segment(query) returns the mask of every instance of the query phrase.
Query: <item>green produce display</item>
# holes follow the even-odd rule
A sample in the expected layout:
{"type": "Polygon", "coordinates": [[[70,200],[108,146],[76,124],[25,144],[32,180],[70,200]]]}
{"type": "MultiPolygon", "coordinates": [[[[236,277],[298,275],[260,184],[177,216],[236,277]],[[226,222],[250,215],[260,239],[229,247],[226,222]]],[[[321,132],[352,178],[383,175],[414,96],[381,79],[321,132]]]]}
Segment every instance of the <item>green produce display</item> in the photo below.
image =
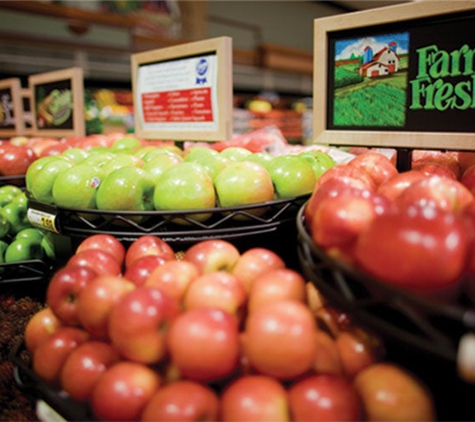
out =
{"type": "Polygon", "coordinates": [[[37,228],[33,227],[28,220],[27,215],[27,198],[25,192],[16,186],[12,185],[5,185],[0,187],[0,228],[0,264],[6,264],[37,259],[43,259],[54,260],[56,256],[54,248],[54,243],[52,238],[53,234],[37,228]]]}
{"type": "MultiPolygon", "coordinates": [[[[238,207],[311,194],[318,179],[327,170],[335,165],[335,161],[325,152],[313,153],[305,152],[276,156],[266,153],[254,153],[244,148],[231,146],[219,152],[208,147],[196,145],[183,150],[163,145],[143,145],[134,137],[124,137],[118,139],[108,147],[98,146],[89,149],[76,158],[66,150],[57,156],[39,159],[31,165],[26,174],[26,189],[33,199],[48,204],[53,204],[62,208],[79,210],[92,209],[112,211],[181,211],[228,207],[238,207]]],[[[209,217],[210,213],[197,213],[196,218],[202,221],[209,217]]]]}

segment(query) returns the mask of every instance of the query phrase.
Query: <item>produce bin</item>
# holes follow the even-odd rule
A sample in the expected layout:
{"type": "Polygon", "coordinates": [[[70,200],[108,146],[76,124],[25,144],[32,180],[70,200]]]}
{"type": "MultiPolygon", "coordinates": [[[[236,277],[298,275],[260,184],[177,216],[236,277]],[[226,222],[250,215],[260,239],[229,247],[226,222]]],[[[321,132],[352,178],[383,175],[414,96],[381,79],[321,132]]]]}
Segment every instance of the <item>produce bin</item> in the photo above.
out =
{"type": "Polygon", "coordinates": [[[429,387],[434,396],[439,420],[473,420],[475,412],[470,406],[470,401],[475,393],[475,385],[462,379],[458,373],[458,357],[460,340],[466,335],[471,335],[475,330],[475,308],[469,306],[462,297],[461,303],[451,304],[413,294],[378,280],[353,267],[327,255],[324,250],[313,241],[306,226],[304,215],[305,203],[298,212],[296,223],[298,235],[298,255],[302,273],[316,286],[332,305],[352,315],[359,323],[371,329],[383,339],[389,359],[404,366],[422,379],[429,387]]]}

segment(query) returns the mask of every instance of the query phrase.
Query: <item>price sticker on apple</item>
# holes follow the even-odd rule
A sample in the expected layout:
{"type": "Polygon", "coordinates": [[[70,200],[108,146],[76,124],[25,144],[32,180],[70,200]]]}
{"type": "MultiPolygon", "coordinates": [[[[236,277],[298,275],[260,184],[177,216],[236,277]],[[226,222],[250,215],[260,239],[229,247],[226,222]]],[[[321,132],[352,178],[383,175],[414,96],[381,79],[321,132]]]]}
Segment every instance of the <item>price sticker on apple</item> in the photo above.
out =
{"type": "Polygon", "coordinates": [[[31,225],[35,227],[47,230],[54,233],[59,234],[59,231],[56,224],[57,216],[56,214],[51,213],[33,208],[28,208],[27,217],[31,225]]]}
{"type": "Polygon", "coordinates": [[[232,86],[232,43],[230,37],[219,37],[217,38],[134,54],[131,59],[132,65],[132,82],[135,116],[135,132],[140,138],[180,141],[188,140],[199,141],[220,141],[230,139],[232,135],[232,86]]]}

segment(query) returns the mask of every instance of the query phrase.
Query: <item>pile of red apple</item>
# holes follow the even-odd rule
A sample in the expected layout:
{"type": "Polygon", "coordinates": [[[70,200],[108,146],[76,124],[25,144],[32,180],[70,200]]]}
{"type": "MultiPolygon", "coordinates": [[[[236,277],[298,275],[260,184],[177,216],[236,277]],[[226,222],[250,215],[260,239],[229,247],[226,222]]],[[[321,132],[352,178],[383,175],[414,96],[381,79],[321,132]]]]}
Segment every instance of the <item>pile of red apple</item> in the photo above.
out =
{"type": "Polygon", "coordinates": [[[230,242],[218,239],[201,241],[178,253],[159,237],[144,235],[126,247],[114,237],[99,233],[83,240],[67,263],[54,274],[47,289],[46,307],[32,317],[25,329],[24,340],[31,355],[33,371],[50,386],[62,391],[91,410],[93,417],[104,420],[203,421],[323,420],[328,421],[380,420],[435,420],[434,408],[430,394],[423,384],[403,368],[382,360],[379,339],[354,324],[349,317],[327,306],[315,288],[271,250],[257,247],[241,252],[230,242]]]}
{"type": "Polygon", "coordinates": [[[340,164],[327,171],[319,180],[304,211],[305,222],[313,241],[331,256],[357,267],[380,280],[411,291],[431,296],[458,299],[462,293],[473,297],[475,282],[475,200],[475,168],[474,153],[447,153],[436,151],[415,151],[410,171],[399,172],[395,165],[395,160],[377,151],[365,150],[345,164],[340,164]]]}

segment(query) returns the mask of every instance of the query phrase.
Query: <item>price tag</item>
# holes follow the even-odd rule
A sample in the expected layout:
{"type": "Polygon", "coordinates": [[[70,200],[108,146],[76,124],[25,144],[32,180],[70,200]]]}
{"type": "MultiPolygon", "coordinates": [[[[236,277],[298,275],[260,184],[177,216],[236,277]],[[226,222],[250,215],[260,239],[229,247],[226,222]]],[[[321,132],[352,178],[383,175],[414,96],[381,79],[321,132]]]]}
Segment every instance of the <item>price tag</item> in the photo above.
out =
{"type": "Polygon", "coordinates": [[[51,213],[32,208],[29,208],[27,212],[27,217],[29,221],[32,226],[47,230],[56,234],[60,234],[57,228],[56,223],[56,215],[51,213]]]}

